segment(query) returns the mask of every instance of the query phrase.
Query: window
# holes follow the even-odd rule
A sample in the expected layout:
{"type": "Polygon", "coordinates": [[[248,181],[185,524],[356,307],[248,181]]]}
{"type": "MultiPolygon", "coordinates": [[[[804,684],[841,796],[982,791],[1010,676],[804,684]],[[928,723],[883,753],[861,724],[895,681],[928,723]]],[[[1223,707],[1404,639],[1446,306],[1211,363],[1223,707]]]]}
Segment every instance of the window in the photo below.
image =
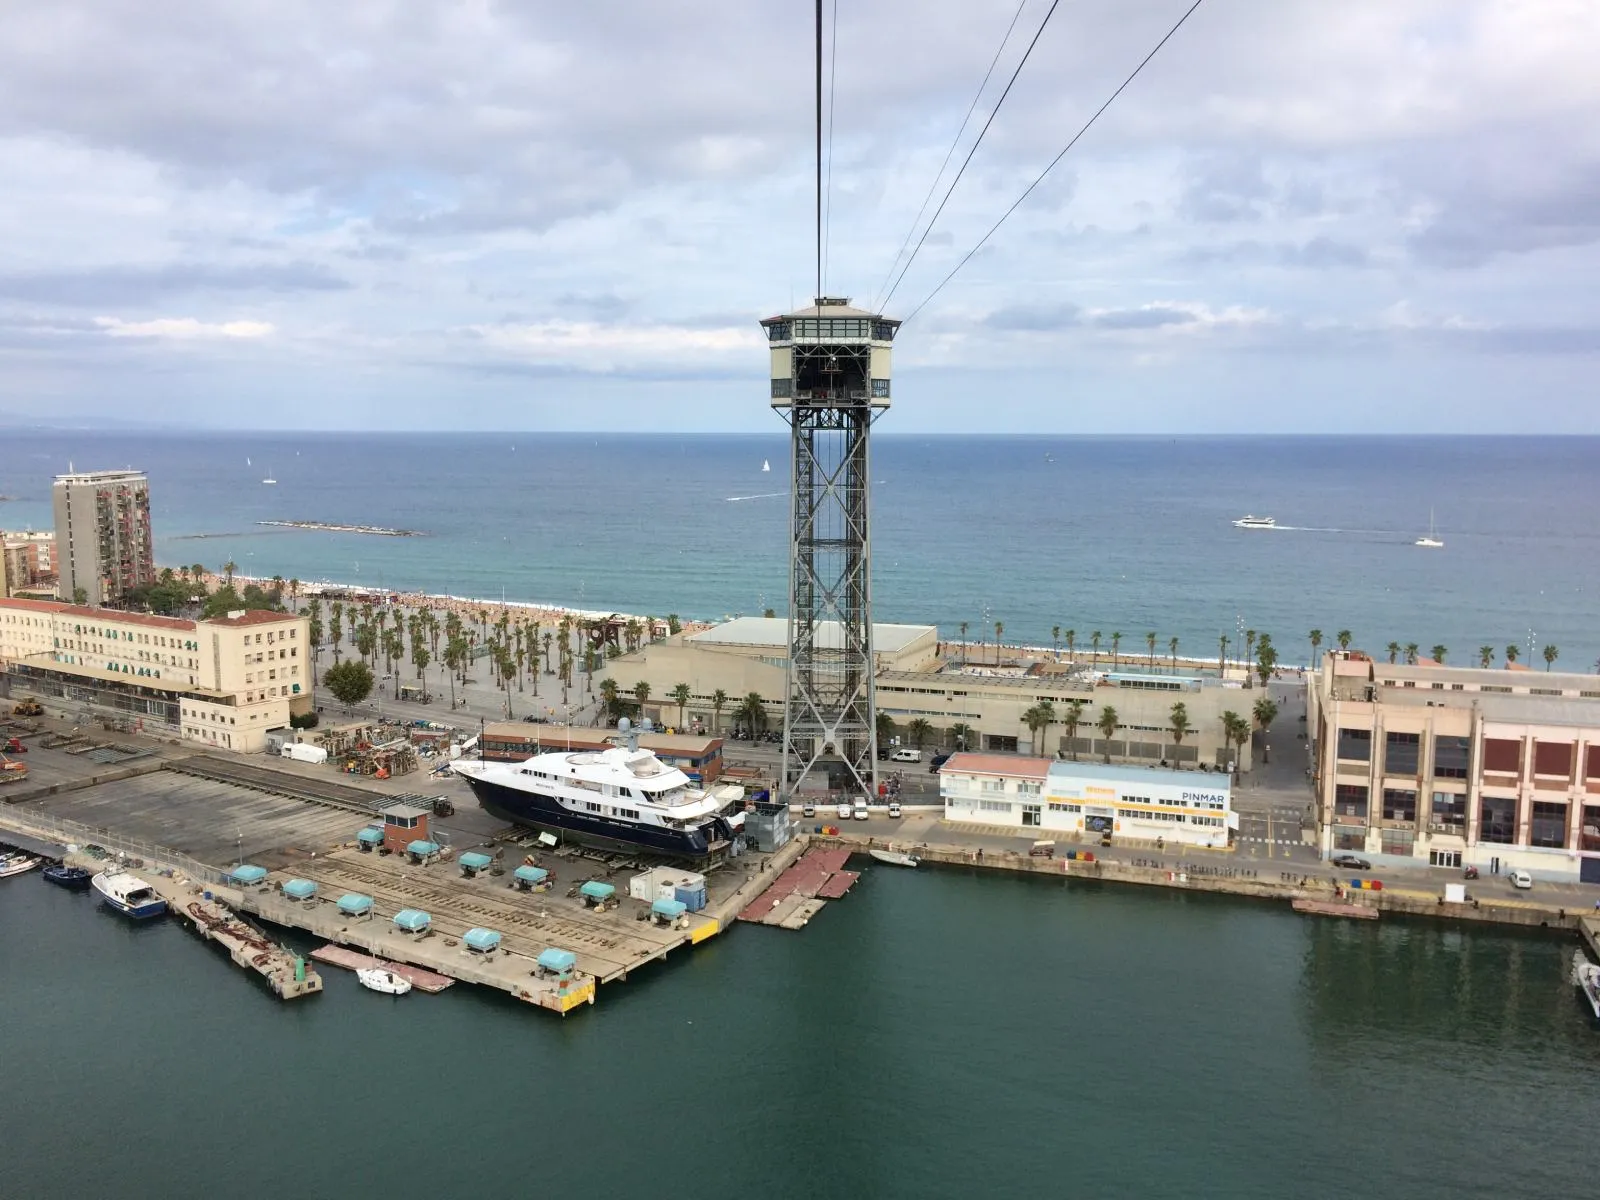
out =
{"type": "Polygon", "coordinates": [[[1565,846],[1567,835],[1567,804],[1559,802],[1533,802],[1531,818],[1530,844],[1534,846],[1560,848],[1565,846]]]}
{"type": "Polygon", "coordinates": [[[1431,850],[1429,857],[1430,865],[1436,867],[1458,868],[1462,865],[1461,860],[1461,852],[1454,850],[1431,850]]]}
{"type": "Polygon", "coordinates": [[[890,398],[890,380],[873,378],[871,381],[871,393],[874,398],[890,398]]]}
{"type": "Polygon", "coordinates": [[[1335,789],[1335,814],[1341,816],[1356,817],[1364,821],[1367,815],[1368,797],[1368,789],[1366,785],[1338,784],[1335,789]]]}
{"type": "Polygon", "coordinates": [[[1514,739],[1505,739],[1485,738],[1483,745],[1483,753],[1482,768],[1485,773],[1495,773],[1518,774],[1520,770],[1521,741],[1514,739]]]}
{"type": "Polygon", "coordinates": [[[771,398],[789,398],[792,393],[792,381],[786,378],[780,379],[771,379],[771,398]]]}
{"type": "Polygon", "coordinates": [[[1012,806],[1010,803],[987,800],[982,800],[979,804],[979,808],[984,811],[1000,813],[1010,813],[1012,806]]]}
{"type": "Polygon", "coordinates": [[[1041,810],[1039,804],[1023,804],[1022,809],[1022,825],[1027,826],[1039,826],[1041,822],[1041,810]]]}
{"type": "Polygon", "coordinates": [[[1433,742],[1433,773],[1436,778],[1447,778],[1466,779],[1469,763],[1469,738],[1460,736],[1435,735],[1433,742]]]}
{"type": "Polygon", "coordinates": [[[1049,811],[1067,813],[1079,813],[1081,809],[1080,805],[1075,804],[1055,802],[1049,802],[1048,807],[1049,811]]]}
{"type": "Polygon", "coordinates": [[[1337,745],[1337,756],[1339,760],[1365,762],[1371,759],[1371,729],[1340,728],[1338,732],[1337,745]]]}
{"type": "Polygon", "coordinates": [[[1555,776],[1565,779],[1570,777],[1574,752],[1574,744],[1569,742],[1559,742],[1537,741],[1534,748],[1534,774],[1544,776],[1555,776]]]}
{"type": "Polygon", "coordinates": [[[1466,819],[1466,796],[1438,792],[1432,794],[1430,823],[1435,827],[1451,832],[1459,833],[1464,828],[1466,819]]]}
{"type": "Polygon", "coordinates": [[[1383,795],[1383,818],[1387,820],[1415,822],[1417,793],[1413,790],[1401,789],[1385,789],[1383,795]]]}
{"type": "Polygon", "coordinates": [[[1385,739],[1385,773],[1392,775],[1416,775],[1418,770],[1420,735],[1416,733],[1388,732],[1385,739]]]}
{"type": "Polygon", "coordinates": [[[1515,800],[1510,798],[1483,797],[1480,804],[1480,822],[1479,841],[1506,844],[1513,843],[1515,830],[1515,800]]]}

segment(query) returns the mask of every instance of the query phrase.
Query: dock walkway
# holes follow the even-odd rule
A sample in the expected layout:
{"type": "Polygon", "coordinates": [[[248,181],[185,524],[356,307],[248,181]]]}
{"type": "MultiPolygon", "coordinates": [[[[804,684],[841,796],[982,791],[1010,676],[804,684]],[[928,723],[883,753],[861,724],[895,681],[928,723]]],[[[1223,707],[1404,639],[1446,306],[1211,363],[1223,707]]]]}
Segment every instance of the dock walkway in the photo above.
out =
{"type": "Polygon", "coordinates": [[[742,920],[789,929],[803,928],[825,905],[826,900],[842,898],[859,877],[859,873],[845,870],[844,865],[852,852],[850,847],[812,847],[777,877],[767,889],[738,914],[742,920]]]}

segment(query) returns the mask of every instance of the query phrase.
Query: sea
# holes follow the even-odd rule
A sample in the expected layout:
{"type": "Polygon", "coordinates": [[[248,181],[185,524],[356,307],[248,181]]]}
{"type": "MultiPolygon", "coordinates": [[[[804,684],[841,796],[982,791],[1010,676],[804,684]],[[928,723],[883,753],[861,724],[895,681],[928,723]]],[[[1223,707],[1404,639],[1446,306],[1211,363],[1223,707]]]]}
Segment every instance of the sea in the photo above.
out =
{"type": "MultiPolygon", "coordinates": [[[[285,1005],[172,920],[136,927],[30,874],[0,881],[0,1197],[83,1193],[126,1200],[240,1192],[393,1199],[491,1194],[728,1197],[1276,1197],[1301,1193],[1438,1198],[1591,1195],[1600,1158],[1600,1038],[1569,980],[1574,943],[1543,932],[1307,919],[1263,902],[933,868],[912,872],[868,864],[854,891],[798,933],[742,926],[602,991],[597,1005],[561,1019],[466,985],[436,996],[378,997],[330,967],[325,995],[285,1005]]],[[[1147,632],[1203,655],[1244,626],[1271,633],[1286,661],[1304,661],[1312,627],[1378,652],[1391,640],[1474,659],[1477,645],[1559,646],[1559,668],[1591,670],[1600,648],[1595,438],[938,438],[882,433],[873,445],[876,616],[1049,645],[1053,625],[1143,654],[1147,632]],[[1245,513],[1275,516],[1280,529],[1248,533],[1230,524],[1245,513]],[[1445,549],[1415,548],[1432,512],[1445,549]]],[[[248,573],[706,619],[785,607],[786,443],[774,436],[6,434],[0,524],[48,526],[50,476],[64,470],[134,466],[149,471],[159,560],[248,573]],[[409,527],[426,536],[391,538],[274,529],[266,519],[409,527]]]]}
{"type": "MultiPolygon", "coordinates": [[[[1136,659],[1179,638],[1179,654],[1208,657],[1249,629],[1270,634],[1283,663],[1308,661],[1310,629],[1381,655],[1388,644],[1446,647],[1447,663],[1473,663],[1484,645],[1500,660],[1509,644],[1541,668],[1545,646],[1556,646],[1558,669],[1594,671],[1600,658],[1600,468],[1600,437],[1050,437],[920,436],[878,431],[872,445],[873,605],[877,621],[936,624],[946,637],[992,638],[1048,646],[1057,627],[1086,647],[1095,631],[1136,659]],[[1231,522],[1246,514],[1275,517],[1277,530],[1238,530],[1231,522]],[[1432,522],[1445,548],[1415,547],[1432,522]]],[[[50,478],[60,471],[134,466],[149,472],[158,562],[288,578],[706,620],[787,609],[788,444],[782,426],[767,435],[163,433],[8,431],[0,479],[0,526],[50,526],[50,478]],[[425,536],[398,538],[273,528],[274,520],[399,527],[425,536]]]]}

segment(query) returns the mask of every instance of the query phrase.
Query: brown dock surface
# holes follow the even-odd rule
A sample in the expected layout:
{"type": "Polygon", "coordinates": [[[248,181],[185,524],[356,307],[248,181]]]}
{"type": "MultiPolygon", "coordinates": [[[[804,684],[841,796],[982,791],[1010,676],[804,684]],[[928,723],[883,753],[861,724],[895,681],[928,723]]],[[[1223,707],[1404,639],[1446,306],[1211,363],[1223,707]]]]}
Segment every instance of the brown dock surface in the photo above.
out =
{"type": "Polygon", "coordinates": [[[312,952],[311,957],[317,961],[355,971],[364,969],[383,968],[410,981],[417,990],[432,994],[436,994],[451,986],[455,980],[420,967],[381,959],[332,944],[327,944],[312,952]]]}
{"type": "Polygon", "coordinates": [[[1304,898],[1292,900],[1292,907],[1294,911],[1307,914],[1366,920],[1375,920],[1379,918],[1379,912],[1375,909],[1349,902],[1335,901],[1323,901],[1304,898]]]}
{"type": "Polygon", "coordinates": [[[848,847],[818,847],[809,850],[780,875],[771,886],[739,913],[742,920],[794,929],[800,928],[823,907],[825,900],[841,898],[859,877],[857,873],[842,869],[852,852],[848,847]]]}

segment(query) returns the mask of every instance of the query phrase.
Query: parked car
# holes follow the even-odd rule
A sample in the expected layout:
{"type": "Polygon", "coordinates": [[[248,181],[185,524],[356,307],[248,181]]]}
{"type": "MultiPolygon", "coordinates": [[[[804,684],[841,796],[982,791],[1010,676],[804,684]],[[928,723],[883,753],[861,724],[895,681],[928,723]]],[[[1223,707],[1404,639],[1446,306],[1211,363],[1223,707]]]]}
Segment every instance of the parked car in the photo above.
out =
{"type": "Polygon", "coordinates": [[[846,800],[838,803],[836,810],[837,817],[841,820],[847,820],[851,819],[854,811],[852,803],[846,800]]]}
{"type": "Polygon", "coordinates": [[[1513,869],[1508,874],[1507,878],[1514,887],[1521,890],[1527,890],[1532,888],[1533,882],[1531,875],[1524,869],[1513,869]]]}
{"type": "Polygon", "coordinates": [[[869,819],[869,810],[865,799],[858,799],[853,806],[853,817],[857,820],[865,820],[869,819]]]}
{"type": "Polygon", "coordinates": [[[919,763],[922,759],[922,753],[919,749],[906,747],[902,747],[894,751],[890,757],[893,762],[919,763]]]}
{"type": "Polygon", "coordinates": [[[1334,857],[1331,861],[1334,866],[1341,868],[1363,871],[1371,871],[1371,863],[1357,856],[1348,854],[1342,854],[1334,857]]]}
{"type": "Polygon", "coordinates": [[[816,815],[816,805],[812,802],[806,802],[802,808],[802,815],[806,818],[814,818],[816,815]]]}
{"type": "Polygon", "coordinates": [[[902,810],[899,802],[896,800],[890,802],[888,806],[888,816],[893,819],[899,819],[902,815],[902,810]]]}
{"type": "Polygon", "coordinates": [[[937,773],[942,766],[948,761],[951,756],[950,752],[941,752],[932,756],[929,767],[930,773],[937,773]]]}

